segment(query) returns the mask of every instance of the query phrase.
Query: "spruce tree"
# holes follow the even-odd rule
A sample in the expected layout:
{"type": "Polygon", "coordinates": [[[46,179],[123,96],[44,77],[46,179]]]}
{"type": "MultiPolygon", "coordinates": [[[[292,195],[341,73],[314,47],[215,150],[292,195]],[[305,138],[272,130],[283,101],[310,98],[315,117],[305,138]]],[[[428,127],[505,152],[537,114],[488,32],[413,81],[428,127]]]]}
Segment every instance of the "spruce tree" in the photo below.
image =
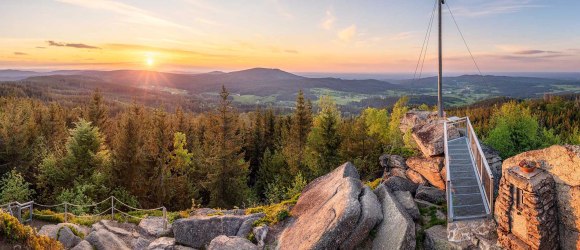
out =
{"type": "Polygon", "coordinates": [[[248,192],[247,182],[248,164],[244,159],[242,149],[242,138],[239,132],[238,115],[233,109],[226,88],[222,86],[219,105],[216,112],[212,113],[209,118],[205,137],[204,151],[206,166],[205,172],[207,176],[205,186],[210,193],[210,198],[209,205],[213,207],[222,207],[229,208],[235,205],[241,205],[248,192]]]}
{"type": "Polygon", "coordinates": [[[286,157],[289,166],[292,174],[296,174],[304,168],[304,151],[307,142],[307,138],[312,126],[312,107],[310,101],[306,102],[304,97],[304,93],[300,89],[296,101],[296,108],[291,120],[290,126],[285,143],[283,152],[286,157]]]}
{"type": "Polygon", "coordinates": [[[143,131],[144,121],[143,107],[137,105],[134,100],[126,112],[122,114],[113,140],[113,145],[114,165],[112,171],[112,185],[123,187],[133,194],[137,194],[138,183],[143,182],[141,169],[145,163],[144,152],[143,153],[145,131],[143,131]]]}
{"type": "Polygon", "coordinates": [[[98,87],[93,93],[91,97],[91,101],[88,108],[88,119],[92,124],[94,126],[98,127],[102,131],[106,129],[106,124],[108,120],[108,110],[105,105],[103,96],[101,91],[98,87]]]}
{"type": "Polygon", "coordinates": [[[320,111],[314,120],[314,126],[308,136],[308,164],[315,177],[326,173],[337,167],[340,163],[339,149],[341,142],[341,138],[338,132],[338,127],[341,120],[340,113],[337,108],[335,103],[328,96],[322,96],[319,103],[320,111]]]}

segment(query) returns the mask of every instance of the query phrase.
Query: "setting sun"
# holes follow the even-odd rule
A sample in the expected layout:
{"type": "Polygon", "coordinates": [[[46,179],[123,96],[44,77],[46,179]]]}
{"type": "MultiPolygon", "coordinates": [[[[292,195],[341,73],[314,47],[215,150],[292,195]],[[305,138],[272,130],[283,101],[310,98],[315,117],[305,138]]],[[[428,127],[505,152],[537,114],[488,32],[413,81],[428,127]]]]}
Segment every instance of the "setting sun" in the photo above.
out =
{"type": "Polygon", "coordinates": [[[151,57],[147,57],[145,61],[146,65],[150,67],[153,66],[155,62],[153,58],[151,57]]]}

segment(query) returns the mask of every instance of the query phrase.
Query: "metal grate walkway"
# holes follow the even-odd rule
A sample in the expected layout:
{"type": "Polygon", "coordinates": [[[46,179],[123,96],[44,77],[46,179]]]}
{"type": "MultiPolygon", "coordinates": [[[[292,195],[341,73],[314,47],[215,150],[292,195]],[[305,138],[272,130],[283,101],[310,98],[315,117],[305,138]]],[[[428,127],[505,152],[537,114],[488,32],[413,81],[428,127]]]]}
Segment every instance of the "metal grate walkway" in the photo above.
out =
{"type": "Polygon", "coordinates": [[[466,220],[483,218],[492,216],[493,212],[493,180],[494,178],[488,165],[484,154],[468,117],[461,118],[453,117],[444,122],[444,138],[446,174],[446,190],[448,210],[448,220],[451,222],[455,220],[466,220]],[[447,128],[454,130],[454,139],[449,139],[447,128]]]}
{"type": "Polygon", "coordinates": [[[484,202],[484,197],[482,193],[481,186],[477,177],[472,158],[469,151],[466,137],[462,137],[448,142],[449,168],[451,181],[452,185],[451,190],[453,214],[456,220],[464,218],[475,218],[488,216],[484,202]]]}

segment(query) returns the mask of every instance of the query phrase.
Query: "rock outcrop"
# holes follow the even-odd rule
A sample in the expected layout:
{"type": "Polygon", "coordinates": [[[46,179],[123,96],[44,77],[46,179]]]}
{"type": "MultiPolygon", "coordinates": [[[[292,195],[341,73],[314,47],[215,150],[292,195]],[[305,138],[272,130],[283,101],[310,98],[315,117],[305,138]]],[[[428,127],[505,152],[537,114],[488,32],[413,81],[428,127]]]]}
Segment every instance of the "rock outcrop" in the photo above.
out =
{"type": "Polygon", "coordinates": [[[377,196],[382,207],[383,216],[383,220],[377,227],[377,237],[373,240],[372,247],[374,249],[406,249],[411,250],[415,249],[416,244],[415,239],[415,225],[411,217],[407,213],[405,208],[400,204],[392,193],[385,186],[381,184],[374,191],[377,196]]]}
{"type": "Polygon", "coordinates": [[[417,189],[417,192],[415,196],[415,198],[437,204],[444,203],[446,200],[446,196],[445,192],[436,188],[422,185],[417,189]]]}
{"type": "Polygon", "coordinates": [[[415,202],[411,193],[407,191],[395,191],[394,194],[397,199],[398,202],[404,207],[407,212],[413,219],[413,220],[418,221],[421,217],[417,204],[415,202]]]}
{"type": "Polygon", "coordinates": [[[138,225],[138,229],[139,233],[148,237],[153,238],[158,238],[163,236],[167,236],[171,235],[172,231],[171,224],[167,223],[167,229],[164,228],[164,217],[146,217],[140,221],[138,225]]]}
{"type": "Polygon", "coordinates": [[[82,240],[79,236],[75,235],[69,227],[65,226],[60,229],[58,233],[58,240],[62,243],[64,247],[68,249],[73,247],[80,243],[82,240]]]}
{"type": "Polygon", "coordinates": [[[353,249],[366,239],[369,233],[383,218],[383,216],[379,202],[377,197],[371,189],[367,185],[363,189],[360,200],[362,212],[360,217],[355,228],[349,236],[347,240],[343,242],[340,248],[343,249],[353,249]]]}
{"type": "Polygon", "coordinates": [[[224,235],[220,235],[212,240],[206,250],[258,250],[257,246],[253,244],[248,240],[244,238],[240,237],[229,237],[224,235]]]}
{"type": "MultiPolygon", "coordinates": [[[[245,215],[241,216],[237,215],[209,216],[195,216],[183,219],[179,219],[174,222],[172,227],[174,236],[177,243],[180,244],[196,248],[200,248],[204,247],[212,241],[216,237],[220,235],[231,236],[237,236],[244,223],[251,225],[256,220],[264,216],[264,214],[253,214],[251,215],[245,215]]],[[[246,227],[247,232],[245,234],[249,233],[251,226],[248,230],[246,227]]]]}
{"type": "MultiPolygon", "coordinates": [[[[423,125],[418,125],[412,128],[412,136],[420,149],[424,156],[429,157],[436,156],[440,155],[444,153],[444,134],[443,123],[439,121],[433,121],[423,125]]],[[[454,139],[460,137],[459,131],[453,126],[448,126],[447,131],[449,139],[454,139]]]]}
{"type": "Polygon", "coordinates": [[[95,248],[98,250],[126,250],[130,249],[121,239],[111,232],[104,229],[100,229],[90,233],[85,239],[87,241],[95,248]]]}
{"type": "Polygon", "coordinates": [[[470,241],[454,242],[449,241],[447,237],[447,229],[443,226],[437,225],[425,230],[425,234],[424,247],[427,250],[443,250],[441,249],[450,250],[466,250],[474,248],[470,241]]]}
{"type": "Polygon", "coordinates": [[[282,232],[279,238],[279,249],[322,249],[337,248],[343,243],[356,227],[361,214],[361,205],[359,201],[359,195],[362,189],[362,185],[355,167],[350,163],[345,163],[334,171],[313,181],[306,186],[296,204],[292,209],[291,213],[295,220],[282,232]]]}
{"type": "Polygon", "coordinates": [[[556,145],[545,149],[529,151],[507,159],[503,162],[502,171],[504,176],[508,168],[518,165],[521,160],[536,161],[539,168],[544,170],[553,176],[556,186],[556,192],[558,212],[559,227],[560,247],[563,249],[580,249],[580,146],[576,145],[570,145],[564,146],[556,145]]]}
{"type": "Polygon", "coordinates": [[[427,180],[430,184],[439,189],[445,190],[445,177],[442,173],[444,166],[444,157],[432,157],[428,158],[416,157],[409,157],[406,162],[410,169],[414,170],[427,180]]]}
{"type": "Polygon", "coordinates": [[[415,193],[417,188],[418,188],[418,185],[407,179],[402,177],[397,176],[394,176],[390,177],[382,183],[391,191],[408,191],[414,194],[415,193]]]}
{"type": "Polygon", "coordinates": [[[425,124],[437,119],[437,114],[436,112],[424,111],[410,111],[405,114],[405,115],[401,120],[399,128],[404,135],[409,129],[411,129],[416,126],[421,125],[425,125],[425,124]]]}

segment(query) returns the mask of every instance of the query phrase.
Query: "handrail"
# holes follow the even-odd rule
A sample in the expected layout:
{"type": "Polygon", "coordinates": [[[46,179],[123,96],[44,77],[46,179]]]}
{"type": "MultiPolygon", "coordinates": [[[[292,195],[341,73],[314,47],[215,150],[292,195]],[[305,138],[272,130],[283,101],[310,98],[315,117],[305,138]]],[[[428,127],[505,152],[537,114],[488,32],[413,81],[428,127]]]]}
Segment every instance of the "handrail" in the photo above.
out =
{"type": "MultiPolygon", "coordinates": [[[[488,163],[482,149],[477,136],[470,121],[469,117],[463,117],[453,121],[444,120],[444,146],[446,175],[446,184],[447,182],[446,194],[448,198],[448,204],[452,204],[452,196],[451,192],[453,183],[452,183],[450,175],[448,149],[448,142],[449,138],[447,133],[448,125],[455,125],[464,124],[465,127],[461,126],[461,128],[465,128],[465,135],[460,135],[460,137],[466,137],[468,142],[467,144],[472,160],[475,165],[475,168],[478,181],[478,185],[480,185],[485,200],[484,204],[487,216],[492,216],[493,212],[493,204],[494,192],[493,188],[494,182],[494,178],[488,163]]],[[[452,222],[454,218],[452,205],[448,205],[448,220],[452,222]]]]}
{"type": "MultiPolygon", "coordinates": [[[[451,192],[452,189],[451,186],[452,185],[451,180],[449,167],[448,146],[447,122],[448,121],[443,121],[444,144],[445,165],[446,171],[446,196],[448,203],[449,204],[453,204],[451,192]]],[[[447,213],[447,217],[450,222],[453,220],[453,208],[452,206],[448,206],[447,213]]]]}
{"type": "MultiPolygon", "coordinates": [[[[467,121],[468,133],[470,133],[473,139],[476,139],[472,143],[476,145],[475,151],[471,146],[470,142],[470,150],[474,153],[473,155],[475,159],[475,164],[483,165],[485,169],[485,174],[487,174],[488,179],[488,183],[489,189],[485,189],[485,184],[484,187],[484,191],[486,195],[488,209],[491,216],[493,213],[493,208],[494,189],[493,191],[494,178],[490,168],[480,144],[477,136],[474,130],[470,121],[469,117],[466,117],[467,121]]],[[[481,169],[479,175],[480,180],[483,184],[484,181],[483,176],[483,169],[481,169]]]]}

